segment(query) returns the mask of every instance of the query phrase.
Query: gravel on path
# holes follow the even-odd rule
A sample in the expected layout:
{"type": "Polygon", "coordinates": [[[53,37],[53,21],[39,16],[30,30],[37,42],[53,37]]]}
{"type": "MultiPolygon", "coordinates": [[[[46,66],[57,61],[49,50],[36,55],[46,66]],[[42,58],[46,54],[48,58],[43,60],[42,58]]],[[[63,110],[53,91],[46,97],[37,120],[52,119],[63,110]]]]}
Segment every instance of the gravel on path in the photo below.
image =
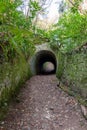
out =
{"type": "Polygon", "coordinates": [[[59,88],[58,86],[57,88],[58,80],[55,75],[49,75],[45,76],[39,75],[41,76],[35,76],[33,77],[25,83],[24,87],[21,90],[19,95],[18,96],[19,102],[13,102],[10,106],[8,113],[4,121],[0,122],[0,130],[87,130],[87,121],[83,118],[80,107],[78,103],[74,98],[75,97],[70,96],[59,88]]]}

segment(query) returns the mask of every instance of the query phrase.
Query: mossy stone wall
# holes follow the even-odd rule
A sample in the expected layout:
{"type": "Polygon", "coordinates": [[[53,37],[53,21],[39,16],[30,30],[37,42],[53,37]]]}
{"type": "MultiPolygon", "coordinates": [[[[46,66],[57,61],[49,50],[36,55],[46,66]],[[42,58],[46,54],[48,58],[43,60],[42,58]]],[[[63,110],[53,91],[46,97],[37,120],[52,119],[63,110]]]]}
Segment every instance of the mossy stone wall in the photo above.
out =
{"type": "Polygon", "coordinates": [[[76,50],[70,53],[64,54],[61,53],[61,54],[58,53],[58,62],[59,64],[58,63],[57,77],[60,78],[61,81],[68,86],[75,92],[81,95],[82,97],[87,98],[87,50],[86,48],[82,48],[82,49],[76,51],[76,50]]]}
{"type": "Polygon", "coordinates": [[[0,106],[4,105],[5,104],[9,101],[12,96],[16,95],[16,94],[19,90],[19,89],[21,86],[25,81],[27,79],[31,76],[31,73],[29,64],[25,59],[24,57],[20,57],[16,59],[15,59],[14,63],[6,62],[5,62],[1,64],[0,65],[0,106]]]}

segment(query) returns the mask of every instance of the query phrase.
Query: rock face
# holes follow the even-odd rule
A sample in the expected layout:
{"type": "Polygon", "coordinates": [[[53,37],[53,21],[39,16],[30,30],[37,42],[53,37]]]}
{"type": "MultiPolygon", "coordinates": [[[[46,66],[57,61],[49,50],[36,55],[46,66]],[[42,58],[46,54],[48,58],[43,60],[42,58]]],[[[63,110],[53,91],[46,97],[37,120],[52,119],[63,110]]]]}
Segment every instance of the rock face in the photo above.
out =
{"type": "MultiPolygon", "coordinates": [[[[29,69],[29,64],[26,60],[21,57],[20,59],[16,59],[17,61],[13,64],[12,64],[8,62],[6,62],[2,64],[0,64],[0,103],[3,102],[4,104],[5,105],[9,99],[9,96],[10,98],[11,94],[15,94],[14,93],[19,86],[20,88],[20,86],[25,80],[31,76],[30,67],[29,69]]],[[[0,116],[1,118],[1,114],[0,112],[0,116]]]]}
{"type": "Polygon", "coordinates": [[[67,54],[63,55],[64,54],[58,55],[59,64],[58,67],[59,68],[57,72],[57,76],[61,79],[62,82],[68,86],[77,93],[81,95],[82,97],[87,98],[87,46],[84,46],[79,49],[67,54]]]}
{"type": "Polygon", "coordinates": [[[82,105],[81,104],[81,108],[83,116],[87,119],[87,107],[86,107],[82,105]]]}

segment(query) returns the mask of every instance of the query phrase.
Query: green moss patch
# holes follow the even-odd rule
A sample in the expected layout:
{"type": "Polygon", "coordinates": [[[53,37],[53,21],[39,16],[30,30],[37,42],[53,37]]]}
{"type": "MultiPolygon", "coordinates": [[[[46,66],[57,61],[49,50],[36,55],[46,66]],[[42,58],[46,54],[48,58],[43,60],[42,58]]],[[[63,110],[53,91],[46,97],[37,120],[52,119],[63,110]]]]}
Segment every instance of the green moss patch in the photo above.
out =
{"type": "Polygon", "coordinates": [[[69,86],[71,90],[78,94],[85,99],[87,99],[87,49],[83,49],[85,48],[82,49],[77,51],[76,50],[70,53],[68,53],[64,55],[63,56],[60,52],[58,55],[58,64],[59,62],[58,67],[57,76],[65,85],[69,86]]]}
{"type": "Polygon", "coordinates": [[[31,75],[30,67],[28,63],[24,58],[25,57],[20,57],[20,58],[16,60],[15,64],[7,63],[3,63],[3,65],[0,65],[0,76],[1,74],[0,79],[0,119],[1,119],[6,115],[3,113],[6,113],[10,100],[11,101],[16,98],[16,97],[19,92],[20,88],[21,88],[23,83],[28,79],[29,79],[32,74],[31,75]]]}

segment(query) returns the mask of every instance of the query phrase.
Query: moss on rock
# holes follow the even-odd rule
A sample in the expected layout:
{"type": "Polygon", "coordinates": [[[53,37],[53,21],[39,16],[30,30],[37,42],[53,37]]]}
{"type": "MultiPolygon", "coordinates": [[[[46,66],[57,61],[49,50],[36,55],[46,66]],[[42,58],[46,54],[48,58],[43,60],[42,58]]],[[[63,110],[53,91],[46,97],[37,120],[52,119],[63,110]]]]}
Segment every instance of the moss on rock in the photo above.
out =
{"type": "Polygon", "coordinates": [[[6,62],[2,64],[0,64],[0,119],[2,118],[5,112],[5,110],[6,110],[10,100],[12,100],[12,98],[15,98],[20,89],[20,88],[22,85],[32,74],[30,70],[30,68],[29,64],[25,59],[24,57],[21,57],[17,59],[16,60],[14,64],[7,62],[6,62]]]}
{"type": "Polygon", "coordinates": [[[80,96],[84,98],[85,99],[87,99],[87,49],[83,49],[85,48],[82,49],[77,51],[76,50],[70,53],[68,53],[62,56],[63,55],[59,53],[57,59],[58,57],[58,64],[59,62],[58,66],[57,77],[60,78],[63,83],[71,88],[75,93],[80,94],[80,96]]]}

